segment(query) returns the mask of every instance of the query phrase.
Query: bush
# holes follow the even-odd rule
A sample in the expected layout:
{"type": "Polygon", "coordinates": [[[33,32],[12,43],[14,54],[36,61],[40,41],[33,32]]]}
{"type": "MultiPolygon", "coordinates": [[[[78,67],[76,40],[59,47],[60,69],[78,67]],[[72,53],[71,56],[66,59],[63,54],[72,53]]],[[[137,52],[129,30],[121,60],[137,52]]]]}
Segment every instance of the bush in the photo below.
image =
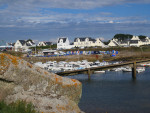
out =
{"type": "Polygon", "coordinates": [[[24,101],[18,101],[14,103],[12,103],[8,105],[3,101],[1,101],[0,104],[0,113],[36,113],[35,109],[34,111],[34,106],[30,103],[28,104],[24,101]]]}

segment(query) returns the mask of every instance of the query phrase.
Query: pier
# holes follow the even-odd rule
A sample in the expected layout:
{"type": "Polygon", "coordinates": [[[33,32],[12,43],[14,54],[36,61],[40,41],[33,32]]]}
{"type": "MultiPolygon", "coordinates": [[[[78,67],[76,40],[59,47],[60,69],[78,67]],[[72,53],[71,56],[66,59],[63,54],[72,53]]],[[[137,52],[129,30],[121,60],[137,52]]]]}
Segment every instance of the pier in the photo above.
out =
{"type": "Polygon", "coordinates": [[[145,60],[131,62],[127,62],[125,63],[115,64],[111,65],[103,66],[96,67],[83,69],[71,71],[59,72],[55,74],[57,74],[61,76],[66,76],[80,74],[87,74],[88,75],[88,79],[92,78],[91,77],[91,73],[95,72],[93,71],[105,70],[114,68],[119,67],[128,66],[132,67],[132,78],[135,79],[136,79],[136,69],[137,65],[147,62],[150,62],[150,59],[145,60]]]}

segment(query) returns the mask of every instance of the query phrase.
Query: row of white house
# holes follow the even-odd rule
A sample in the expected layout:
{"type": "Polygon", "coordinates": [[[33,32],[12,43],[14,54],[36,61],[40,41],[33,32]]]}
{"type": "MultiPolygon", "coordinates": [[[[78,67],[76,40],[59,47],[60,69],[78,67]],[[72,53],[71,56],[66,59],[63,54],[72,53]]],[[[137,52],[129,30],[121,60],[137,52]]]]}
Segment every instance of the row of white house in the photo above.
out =
{"type": "MultiPolygon", "coordinates": [[[[74,42],[70,44],[70,42],[68,38],[66,37],[61,37],[63,38],[58,38],[57,43],[57,49],[70,49],[76,47],[84,48],[85,47],[93,47],[97,46],[101,47],[105,47],[105,45],[99,38],[95,39],[91,38],[91,37],[75,38],[74,42]]],[[[21,51],[19,50],[25,51],[31,47],[35,47],[36,46],[34,42],[22,40],[17,40],[15,44],[14,45],[14,50],[17,51],[21,51]]],[[[53,45],[53,43],[51,42],[40,42],[36,45],[39,46],[44,46],[53,45]]]]}
{"type": "Polygon", "coordinates": [[[119,40],[115,38],[114,38],[111,40],[110,41],[108,45],[110,47],[116,46],[127,47],[133,46],[138,47],[144,45],[150,45],[150,41],[149,37],[146,37],[141,39],[137,36],[134,36],[130,39],[123,40],[119,40]]]}
{"type": "MultiPolygon", "coordinates": [[[[148,37],[140,39],[138,36],[134,36],[129,40],[119,40],[115,38],[111,39],[108,45],[106,45],[102,42],[100,38],[95,39],[90,37],[83,37],[75,38],[73,43],[70,43],[69,39],[66,37],[62,37],[57,39],[57,49],[69,49],[77,47],[81,48],[88,47],[100,47],[104,48],[106,47],[121,46],[125,47],[134,46],[138,47],[142,45],[149,45],[150,43],[150,39],[148,37]]],[[[18,39],[14,45],[14,47],[15,51],[19,51],[20,49],[24,51],[25,51],[31,47],[35,47],[36,45],[36,44],[32,41],[19,40],[18,39]]],[[[37,45],[38,46],[44,46],[51,45],[54,43],[50,42],[39,42],[37,45]]]]}
{"type": "Polygon", "coordinates": [[[118,40],[117,38],[113,38],[112,41],[111,39],[108,45],[106,45],[99,39],[101,38],[94,39],[90,37],[75,38],[73,44],[71,44],[69,43],[69,39],[67,38],[59,38],[57,42],[57,49],[68,49],[76,47],[82,48],[87,47],[103,47],[101,48],[110,47],[118,46],[123,47],[128,47],[133,46],[138,47],[144,45],[150,45],[150,41],[149,37],[141,38],[137,37],[139,36],[134,36],[130,39],[122,40],[118,40]]]}
{"type": "Polygon", "coordinates": [[[94,39],[90,37],[84,37],[80,38],[75,38],[73,43],[71,45],[68,38],[58,38],[57,45],[57,49],[70,49],[76,47],[82,48],[87,47],[97,47],[95,46],[100,47],[105,47],[105,45],[99,38],[95,39],[94,39]]]}

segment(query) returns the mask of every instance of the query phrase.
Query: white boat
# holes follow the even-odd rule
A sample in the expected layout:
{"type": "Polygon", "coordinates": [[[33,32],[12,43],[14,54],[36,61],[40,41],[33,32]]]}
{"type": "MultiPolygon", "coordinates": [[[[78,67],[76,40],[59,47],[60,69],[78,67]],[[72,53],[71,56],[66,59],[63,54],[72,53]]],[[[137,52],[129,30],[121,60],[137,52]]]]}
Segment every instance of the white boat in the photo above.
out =
{"type": "Polygon", "coordinates": [[[102,70],[100,71],[94,71],[95,74],[100,73],[104,73],[106,72],[102,70]]]}
{"type": "Polygon", "coordinates": [[[121,70],[124,72],[132,72],[132,68],[130,67],[125,67],[125,68],[121,70]]]}
{"type": "Polygon", "coordinates": [[[125,69],[125,67],[121,67],[119,68],[114,68],[114,71],[123,71],[121,70],[125,69]]]}
{"type": "Polygon", "coordinates": [[[147,64],[145,62],[144,64],[140,64],[140,66],[144,66],[144,68],[147,64]]]}
{"type": "Polygon", "coordinates": [[[139,73],[144,72],[145,71],[145,67],[137,67],[136,72],[139,73]]]}
{"type": "Polygon", "coordinates": [[[69,71],[74,70],[74,68],[72,64],[67,63],[66,65],[65,63],[65,66],[63,68],[64,71],[69,71]]]}
{"type": "MultiPolygon", "coordinates": [[[[56,61],[49,61],[45,63],[39,62],[35,63],[35,65],[39,66],[47,70],[52,71],[66,71],[77,70],[81,69],[92,68],[100,66],[110,65],[110,63],[104,61],[102,62],[97,61],[95,62],[89,62],[86,60],[81,60],[83,61],[79,61],[75,62],[73,61],[69,62],[63,61],[58,62],[56,61]]],[[[103,73],[106,71],[98,71],[100,72],[96,72],[99,73],[103,73]]]]}
{"type": "Polygon", "coordinates": [[[42,68],[45,68],[47,66],[41,62],[36,62],[38,63],[35,63],[33,64],[42,68]]]}
{"type": "Polygon", "coordinates": [[[99,66],[97,65],[91,65],[90,67],[92,68],[97,67],[99,66]]]}
{"type": "Polygon", "coordinates": [[[52,67],[51,70],[54,71],[61,71],[61,68],[57,67],[52,67]]]}
{"type": "Polygon", "coordinates": [[[150,63],[148,63],[144,66],[146,66],[150,67],[150,63]]]}

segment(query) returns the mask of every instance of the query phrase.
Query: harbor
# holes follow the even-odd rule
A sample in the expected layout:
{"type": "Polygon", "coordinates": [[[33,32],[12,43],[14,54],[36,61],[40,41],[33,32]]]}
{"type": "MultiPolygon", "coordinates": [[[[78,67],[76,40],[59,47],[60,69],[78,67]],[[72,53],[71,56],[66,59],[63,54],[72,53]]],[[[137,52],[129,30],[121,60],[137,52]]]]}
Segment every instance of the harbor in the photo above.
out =
{"type": "Polygon", "coordinates": [[[0,72],[0,113],[150,113],[150,11],[150,0],[95,0],[1,0],[0,3],[0,72]]]}
{"type": "Polygon", "coordinates": [[[148,66],[145,71],[137,74],[137,79],[135,80],[134,81],[131,77],[131,72],[113,71],[106,71],[106,73],[96,74],[94,74],[90,75],[92,76],[90,80],[88,79],[86,74],[82,74],[73,76],[65,76],[67,77],[79,80],[83,85],[83,91],[81,100],[79,104],[80,109],[88,113],[137,113],[149,113],[150,109],[150,100],[149,102],[150,97],[150,93],[149,88],[150,84],[149,80],[150,80],[149,72],[150,74],[150,69],[148,66]]]}
{"type": "MultiPolygon", "coordinates": [[[[55,64],[51,67],[49,71],[51,72],[55,66],[55,73],[56,73],[68,78],[76,79],[82,82],[83,88],[81,100],[79,104],[79,106],[84,112],[89,113],[108,113],[106,112],[113,113],[149,113],[150,104],[149,99],[150,91],[148,90],[150,85],[149,81],[150,79],[149,73],[150,73],[150,67],[149,59],[145,60],[144,60],[133,62],[113,61],[109,62],[103,61],[102,62],[98,61],[93,62],[89,62],[86,60],[74,62],[68,62],[62,61],[60,62],[52,61],[41,64],[44,66],[49,67],[49,64],[55,64]],[[71,74],[74,76],[69,76],[69,72],[73,72],[74,71],[78,71],[82,73],[71,74]],[[65,69],[65,66],[69,66],[72,68],[68,68],[68,70],[65,69]],[[133,79],[133,73],[136,73],[135,79],[133,79]],[[63,70],[58,70],[61,65],[63,70]],[[89,76],[89,71],[87,70],[91,70],[90,72],[90,79],[88,78],[89,76]],[[74,65],[78,65],[78,68],[75,68],[74,65]],[[99,68],[103,68],[105,70],[100,70],[99,68]],[[136,66],[135,70],[132,69],[136,66]],[[93,72],[92,69],[93,69],[95,70],[93,72]]],[[[40,65],[40,63],[34,64],[39,65],[40,65]]],[[[48,69],[48,68],[43,67],[43,68],[48,69]]]]}
{"type": "Polygon", "coordinates": [[[50,72],[56,73],[56,74],[65,76],[79,74],[83,73],[87,73],[88,75],[88,79],[90,79],[91,74],[94,73],[105,73],[105,71],[119,71],[128,72],[132,72],[132,78],[135,79],[136,79],[136,73],[140,73],[145,71],[145,66],[149,66],[150,64],[148,63],[150,60],[148,59],[146,60],[137,61],[131,62],[118,62],[112,61],[114,62],[110,62],[102,61],[104,62],[97,61],[93,62],[89,62],[86,60],[79,61],[75,62],[69,62],[61,61],[57,63],[57,61],[50,61],[45,63],[39,62],[38,62],[34,64],[49,71],[50,72]],[[138,63],[138,67],[137,65],[138,63]]]}

